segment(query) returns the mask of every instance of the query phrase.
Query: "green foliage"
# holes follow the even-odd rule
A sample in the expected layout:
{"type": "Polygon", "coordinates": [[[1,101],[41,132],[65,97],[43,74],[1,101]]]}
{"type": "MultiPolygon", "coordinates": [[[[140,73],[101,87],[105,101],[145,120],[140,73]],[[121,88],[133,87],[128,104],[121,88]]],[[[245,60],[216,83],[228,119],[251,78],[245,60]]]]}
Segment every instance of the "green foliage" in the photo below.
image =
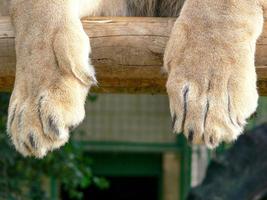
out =
{"type": "Polygon", "coordinates": [[[65,191],[67,191],[72,199],[82,199],[83,195],[79,192],[79,188],[86,188],[92,184],[95,184],[100,187],[106,187],[107,183],[104,179],[93,177],[90,166],[93,162],[88,157],[81,144],[71,139],[70,142],[61,149],[49,154],[48,156],[43,159],[25,158],[16,152],[9,139],[6,133],[7,110],[9,95],[7,94],[0,94],[0,199],[11,200],[45,200],[49,198],[49,192],[47,192],[49,185],[49,178],[52,177],[58,181],[63,186],[65,191]]]}

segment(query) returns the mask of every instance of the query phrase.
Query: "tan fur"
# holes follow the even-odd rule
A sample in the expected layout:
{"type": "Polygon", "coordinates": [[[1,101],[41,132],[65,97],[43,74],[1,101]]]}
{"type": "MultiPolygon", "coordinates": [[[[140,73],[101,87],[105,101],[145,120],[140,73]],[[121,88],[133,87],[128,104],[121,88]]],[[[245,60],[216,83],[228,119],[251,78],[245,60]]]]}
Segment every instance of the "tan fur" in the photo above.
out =
{"type": "MultiPolygon", "coordinates": [[[[91,50],[89,40],[82,28],[80,18],[87,15],[113,15],[178,16],[184,0],[52,0],[12,0],[10,12],[16,31],[16,42],[17,64],[15,87],[10,102],[8,124],[8,131],[17,150],[26,156],[33,155],[37,157],[43,157],[49,151],[59,147],[68,141],[70,128],[79,124],[84,117],[84,102],[90,86],[96,82],[93,68],[88,59],[91,50]]],[[[187,0],[174,28],[166,50],[164,62],[169,74],[167,88],[170,99],[171,113],[174,119],[174,128],[176,132],[184,131],[185,135],[195,143],[204,143],[209,147],[213,148],[223,141],[232,141],[241,133],[246,119],[256,109],[258,96],[256,89],[256,77],[254,63],[255,42],[261,31],[263,22],[262,6],[267,2],[259,0],[241,0],[237,1],[229,0],[187,0]]]]}

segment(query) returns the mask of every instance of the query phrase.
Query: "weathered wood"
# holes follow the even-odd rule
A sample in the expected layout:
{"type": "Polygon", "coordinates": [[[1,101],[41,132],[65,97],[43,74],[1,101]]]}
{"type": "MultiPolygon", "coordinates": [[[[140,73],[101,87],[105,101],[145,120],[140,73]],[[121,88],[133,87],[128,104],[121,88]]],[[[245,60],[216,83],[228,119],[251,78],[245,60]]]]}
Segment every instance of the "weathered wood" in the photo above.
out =
{"type": "MultiPolygon", "coordinates": [[[[83,20],[84,29],[91,38],[92,53],[91,57],[92,61],[96,68],[99,86],[93,89],[94,92],[114,93],[165,93],[165,88],[166,76],[161,72],[163,52],[175,19],[173,18],[122,18],[118,17],[100,18],[88,18],[83,20]]],[[[14,79],[15,65],[14,34],[12,26],[8,17],[0,17],[0,91],[10,91],[13,85],[14,79]]],[[[257,48],[256,61],[258,77],[258,86],[261,95],[267,95],[267,25],[265,23],[264,32],[258,42],[257,48]]]]}

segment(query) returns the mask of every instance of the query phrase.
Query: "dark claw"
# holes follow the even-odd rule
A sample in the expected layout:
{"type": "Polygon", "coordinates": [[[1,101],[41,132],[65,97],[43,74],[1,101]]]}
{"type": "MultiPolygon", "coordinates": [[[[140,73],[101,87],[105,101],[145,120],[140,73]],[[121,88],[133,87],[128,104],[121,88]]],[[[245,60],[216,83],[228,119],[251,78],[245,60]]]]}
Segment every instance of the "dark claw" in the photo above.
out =
{"type": "Polygon", "coordinates": [[[205,114],[204,119],[204,126],[203,124],[204,128],[204,130],[206,126],[206,122],[209,110],[210,104],[208,99],[206,106],[205,114]]]}
{"type": "Polygon", "coordinates": [[[20,111],[20,113],[18,115],[18,126],[20,130],[22,126],[22,120],[23,122],[22,117],[23,119],[23,114],[24,110],[20,111]]]}
{"type": "Polygon", "coordinates": [[[31,149],[28,145],[28,144],[24,142],[23,144],[25,148],[28,152],[29,153],[31,153],[31,149]]]}
{"type": "Polygon", "coordinates": [[[249,119],[253,119],[257,118],[257,112],[254,112],[250,117],[249,119]]]}
{"type": "Polygon", "coordinates": [[[189,130],[189,132],[188,139],[190,143],[192,143],[194,138],[194,131],[193,130],[189,130]]]}
{"type": "Polygon", "coordinates": [[[177,117],[175,113],[172,119],[172,129],[174,130],[177,117]]]}
{"type": "Polygon", "coordinates": [[[29,136],[29,141],[33,149],[37,149],[36,141],[34,139],[33,133],[30,133],[29,136]]]}
{"type": "Polygon", "coordinates": [[[38,102],[38,110],[37,108],[38,112],[38,115],[41,125],[43,131],[43,126],[44,128],[41,114],[41,110],[42,102],[44,97],[42,96],[41,96],[38,102]]]}
{"type": "Polygon", "coordinates": [[[12,111],[10,123],[10,128],[12,126],[15,116],[15,111],[16,113],[17,104],[12,111]]]}
{"type": "Polygon", "coordinates": [[[56,136],[59,136],[59,130],[57,125],[52,116],[49,116],[48,121],[49,126],[52,131],[53,132],[54,132],[56,136]]]}
{"type": "Polygon", "coordinates": [[[71,125],[73,126],[69,126],[69,128],[68,128],[70,132],[74,130],[77,126],[75,125],[71,125]]]}
{"type": "Polygon", "coordinates": [[[183,98],[184,96],[184,110],[182,124],[182,128],[184,131],[184,124],[186,119],[187,111],[187,102],[188,96],[189,88],[187,85],[184,89],[183,98]]]}
{"type": "Polygon", "coordinates": [[[214,140],[213,137],[210,137],[210,144],[214,145],[212,144],[214,144],[214,140]]]}

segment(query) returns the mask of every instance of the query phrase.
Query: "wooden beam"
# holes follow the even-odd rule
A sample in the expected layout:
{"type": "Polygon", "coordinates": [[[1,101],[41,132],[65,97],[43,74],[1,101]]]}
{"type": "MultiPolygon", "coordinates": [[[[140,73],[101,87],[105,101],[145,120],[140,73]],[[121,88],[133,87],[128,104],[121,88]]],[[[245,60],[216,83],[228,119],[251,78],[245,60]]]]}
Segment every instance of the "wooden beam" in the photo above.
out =
{"type": "MultiPolygon", "coordinates": [[[[165,93],[165,88],[166,76],[161,71],[164,49],[174,22],[175,18],[134,18],[130,17],[124,18],[117,17],[101,18],[94,17],[83,20],[83,27],[90,37],[93,54],[91,56],[92,61],[96,68],[99,87],[93,89],[94,92],[110,93],[165,93]]],[[[10,91],[13,85],[15,70],[15,64],[16,60],[14,46],[14,34],[12,26],[8,17],[0,17],[0,91],[10,91]]],[[[256,61],[258,77],[258,87],[261,95],[267,95],[267,26],[265,23],[264,32],[258,42],[257,47],[256,61]]]]}

